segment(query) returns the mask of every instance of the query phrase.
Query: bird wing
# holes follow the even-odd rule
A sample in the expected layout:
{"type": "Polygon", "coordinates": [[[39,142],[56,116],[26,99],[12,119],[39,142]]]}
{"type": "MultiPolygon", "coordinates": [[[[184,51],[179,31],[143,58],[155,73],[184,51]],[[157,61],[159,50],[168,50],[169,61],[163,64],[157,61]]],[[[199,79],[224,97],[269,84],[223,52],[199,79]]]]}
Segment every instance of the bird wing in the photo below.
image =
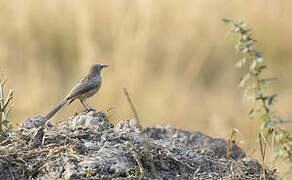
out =
{"type": "Polygon", "coordinates": [[[73,87],[65,99],[70,100],[74,99],[83,94],[91,90],[97,86],[97,84],[95,82],[91,81],[82,81],[80,82],[73,87]]]}

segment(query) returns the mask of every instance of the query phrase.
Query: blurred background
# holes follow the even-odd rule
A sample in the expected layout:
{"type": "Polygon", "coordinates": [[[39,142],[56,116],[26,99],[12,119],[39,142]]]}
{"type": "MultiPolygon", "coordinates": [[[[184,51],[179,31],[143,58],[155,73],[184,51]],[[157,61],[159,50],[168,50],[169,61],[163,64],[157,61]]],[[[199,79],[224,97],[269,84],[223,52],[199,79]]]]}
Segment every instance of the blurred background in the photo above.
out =
{"type": "MultiPolygon", "coordinates": [[[[239,145],[249,153],[253,153],[260,121],[248,119],[249,103],[242,100],[242,91],[238,86],[240,71],[234,67],[236,56],[234,46],[237,36],[224,37],[229,27],[220,20],[225,17],[232,18],[243,18],[253,30],[253,35],[260,42],[255,46],[263,52],[268,69],[266,75],[279,77],[279,81],[272,83],[272,90],[280,95],[276,108],[280,116],[284,119],[292,118],[291,104],[292,74],[292,27],[291,23],[292,11],[292,1],[286,0],[277,1],[273,0],[239,0],[235,1],[227,0],[216,1],[210,0],[158,0],[116,1],[111,0],[97,1],[74,1],[66,0],[34,1],[30,0],[22,1],[12,0],[8,1],[0,1],[0,63],[1,71],[8,80],[6,88],[14,88],[15,92],[12,119],[14,124],[21,122],[27,117],[39,114],[44,115],[54,107],[87,72],[90,66],[95,63],[106,63],[111,67],[103,71],[103,85],[100,93],[87,101],[91,106],[108,112],[111,122],[115,124],[121,120],[133,118],[133,116],[121,88],[127,88],[135,104],[144,125],[171,125],[182,129],[199,131],[214,137],[228,138],[233,128],[239,129],[238,139],[243,143],[239,145]]],[[[64,120],[85,108],[77,101],[65,107],[51,120],[54,122],[64,120]]]]}

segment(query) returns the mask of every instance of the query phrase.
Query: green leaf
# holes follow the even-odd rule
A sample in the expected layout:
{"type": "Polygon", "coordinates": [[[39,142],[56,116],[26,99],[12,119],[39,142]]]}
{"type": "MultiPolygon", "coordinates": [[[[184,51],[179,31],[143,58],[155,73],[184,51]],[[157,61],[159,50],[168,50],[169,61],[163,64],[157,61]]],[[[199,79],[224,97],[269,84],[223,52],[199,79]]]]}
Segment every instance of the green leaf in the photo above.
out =
{"type": "Polygon", "coordinates": [[[252,62],[249,68],[251,72],[254,72],[257,64],[257,61],[255,60],[253,61],[252,62]]]}
{"type": "Polygon", "coordinates": [[[263,69],[267,68],[267,65],[260,65],[262,66],[258,66],[257,69],[260,73],[263,69]]]}
{"type": "Polygon", "coordinates": [[[4,81],[1,81],[0,86],[4,86],[6,84],[7,80],[6,78],[4,81]]]}
{"type": "Polygon", "coordinates": [[[259,57],[255,60],[259,63],[262,63],[264,59],[263,57],[259,57]]]}
{"type": "Polygon", "coordinates": [[[266,147],[265,140],[264,136],[262,132],[260,132],[259,135],[260,149],[261,154],[263,162],[265,159],[266,147]]]}
{"type": "Polygon", "coordinates": [[[222,21],[226,23],[232,22],[232,20],[227,18],[223,18],[222,21]]]}
{"type": "Polygon", "coordinates": [[[268,130],[268,134],[270,134],[270,135],[274,132],[275,128],[274,127],[270,127],[268,130]]]}
{"type": "Polygon", "coordinates": [[[244,86],[247,81],[248,81],[250,77],[250,73],[247,73],[240,81],[240,82],[239,86],[242,87],[244,86]]]}
{"type": "Polygon", "coordinates": [[[245,42],[246,41],[248,36],[245,34],[243,34],[241,38],[241,40],[245,42]]]}
{"type": "Polygon", "coordinates": [[[263,52],[262,54],[262,52],[254,51],[254,55],[257,57],[262,57],[263,52]]]}
{"type": "Polygon", "coordinates": [[[5,109],[8,105],[11,100],[12,100],[13,96],[13,89],[10,89],[9,93],[4,103],[2,108],[5,109]]]}
{"type": "Polygon", "coordinates": [[[5,116],[8,117],[10,113],[12,108],[11,107],[8,109],[9,110],[5,112],[5,116]]]}
{"type": "Polygon", "coordinates": [[[244,67],[242,66],[246,64],[246,58],[243,58],[239,60],[235,65],[238,69],[239,68],[244,67]]]}
{"type": "Polygon", "coordinates": [[[248,38],[248,40],[246,44],[249,46],[250,46],[255,42],[257,41],[251,38],[248,38]]]}
{"type": "Polygon", "coordinates": [[[0,83],[0,106],[3,110],[4,102],[4,92],[3,87],[0,83]]]}
{"type": "Polygon", "coordinates": [[[249,113],[249,117],[251,117],[251,118],[255,116],[257,112],[258,112],[262,109],[260,108],[262,107],[258,106],[252,109],[251,110],[249,113]]]}
{"type": "Polygon", "coordinates": [[[268,98],[268,104],[271,105],[272,104],[274,100],[277,100],[275,99],[279,96],[276,94],[274,94],[268,98]]]}
{"type": "MultiPolygon", "coordinates": [[[[247,35],[247,39],[250,40],[252,38],[248,37],[251,35],[248,34],[246,34],[252,30],[250,29],[242,29],[242,34],[243,32],[246,36],[247,35]]],[[[241,26],[242,28],[246,26],[246,24],[243,26],[241,26]]]]}
{"type": "Polygon", "coordinates": [[[235,32],[239,32],[240,31],[240,27],[236,27],[232,30],[235,32]]]}
{"type": "Polygon", "coordinates": [[[249,48],[245,48],[241,50],[242,53],[246,53],[249,52],[249,48]]]}

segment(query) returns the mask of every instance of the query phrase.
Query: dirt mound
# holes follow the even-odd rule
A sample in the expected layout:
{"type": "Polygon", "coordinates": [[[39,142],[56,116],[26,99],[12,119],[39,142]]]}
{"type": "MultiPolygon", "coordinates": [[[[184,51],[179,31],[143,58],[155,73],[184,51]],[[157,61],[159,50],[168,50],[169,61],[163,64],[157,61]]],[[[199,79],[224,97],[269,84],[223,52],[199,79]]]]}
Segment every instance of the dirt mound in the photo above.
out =
{"type": "MultiPolygon", "coordinates": [[[[121,121],[115,128],[112,128],[106,117],[105,113],[96,111],[87,113],[83,112],[73,118],[55,125],[48,125],[44,128],[45,119],[39,115],[28,119],[22,124],[20,129],[12,133],[5,141],[1,142],[0,151],[0,179],[6,180],[21,179],[140,179],[154,179],[150,165],[150,161],[145,150],[143,140],[136,121],[132,120],[121,121]]],[[[190,132],[181,130],[171,127],[148,127],[143,130],[147,136],[149,143],[149,147],[154,160],[155,168],[160,179],[260,179],[262,174],[262,167],[256,160],[245,157],[245,153],[237,146],[233,145],[231,156],[234,160],[225,158],[226,150],[226,141],[222,139],[215,139],[202,134],[198,132],[190,132]]],[[[264,170],[267,172],[266,179],[275,179],[269,170],[264,170]]]]}

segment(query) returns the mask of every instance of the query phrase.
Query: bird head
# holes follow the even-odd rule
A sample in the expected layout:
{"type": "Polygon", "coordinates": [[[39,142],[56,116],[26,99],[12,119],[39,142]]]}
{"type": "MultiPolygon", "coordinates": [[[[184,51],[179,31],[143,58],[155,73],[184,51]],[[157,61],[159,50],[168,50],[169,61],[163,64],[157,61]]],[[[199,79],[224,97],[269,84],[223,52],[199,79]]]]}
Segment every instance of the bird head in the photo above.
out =
{"type": "Polygon", "coordinates": [[[89,73],[92,74],[100,73],[102,69],[108,67],[108,65],[102,64],[96,64],[92,65],[92,67],[90,69],[89,73]]]}

